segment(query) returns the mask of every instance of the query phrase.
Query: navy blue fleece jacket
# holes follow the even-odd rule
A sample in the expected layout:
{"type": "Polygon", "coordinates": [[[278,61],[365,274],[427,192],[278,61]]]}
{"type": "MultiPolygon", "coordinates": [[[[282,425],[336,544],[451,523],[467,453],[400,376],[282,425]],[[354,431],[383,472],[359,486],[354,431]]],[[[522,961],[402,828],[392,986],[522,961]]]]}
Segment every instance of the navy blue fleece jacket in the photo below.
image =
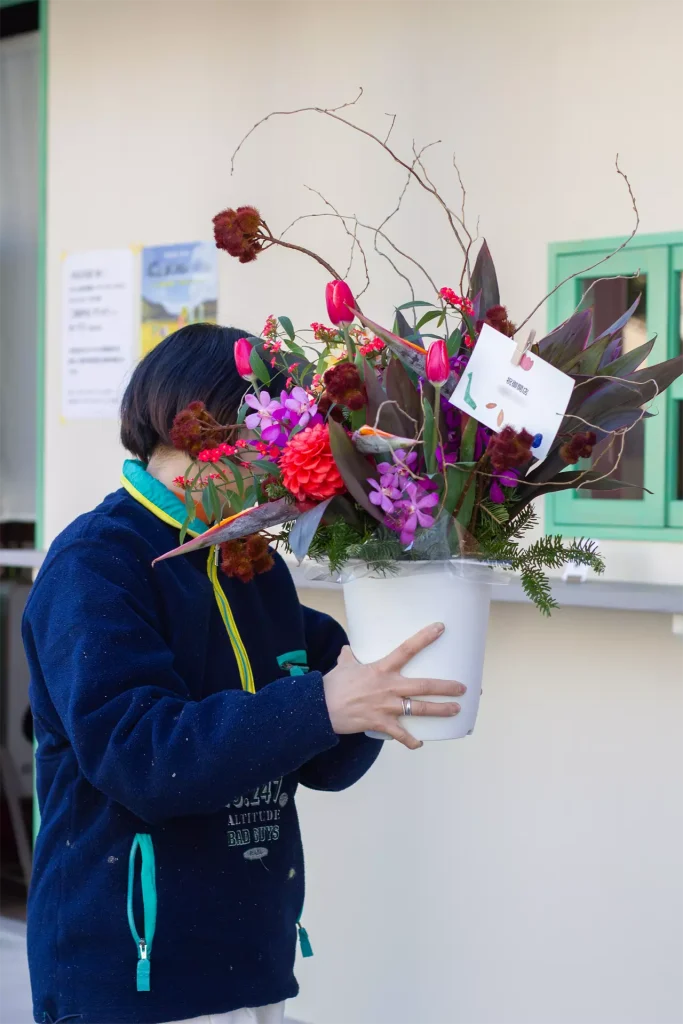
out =
{"type": "Polygon", "coordinates": [[[339,738],[332,730],[324,698],[322,675],[335,664],[346,635],[330,617],[301,606],[285,563],[276,555],[275,567],[247,584],[219,575],[251,663],[257,693],[242,691],[234,653],[208,577],[206,551],[151,565],[153,559],[177,544],[177,532],[121,489],[71,525],[53,544],[28,600],[24,623],[37,741],[37,788],[42,819],[29,904],[29,954],[36,1021],[51,1022],[67,1018],[81,1024],[151,1024],[278,1002],[298,993],[293,971],[297,929],[304,898],[303,856],[294,798],[298,783],[320,790],[342,790],[367,772],[382,745],[363,736],[339,738]]]}

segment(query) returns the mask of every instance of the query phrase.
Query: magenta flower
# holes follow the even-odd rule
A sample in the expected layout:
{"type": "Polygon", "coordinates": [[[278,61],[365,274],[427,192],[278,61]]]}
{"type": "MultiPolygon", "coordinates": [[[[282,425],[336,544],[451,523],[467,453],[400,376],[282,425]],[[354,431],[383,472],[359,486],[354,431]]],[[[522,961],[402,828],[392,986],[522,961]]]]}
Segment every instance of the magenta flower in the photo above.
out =
{"type": "Polygon", "coordinates": [[[434,517],[429,510],[439,503],[439,497],[437,492],[426,493],[418,488],[416,484],[411,482],[406,486],[405,493],[409,496],[397,504],[404,514],[400,535],[401,542],[406,545],[411,545],[418,525],[424,528],[428,528],[434,525],[434,517]]]}
{"type": "Polygon", "coordinates": [[[245,423],[248,429],[253,430],[269,426],[273,423],[273,413],[280,408],[280,403],[270,397],[269,393],[264,390],[258,396],[255,394],[249,394],[245,396],[245,403],[251,408],[256,411],[246,416],[245,423]]]}
{"type": "MultiPolygon", "coordinates": [[[[379,507],[386,513],[393,513],[395,508],[394,502],[401,497],[401,490],[390,482],[386,484],[379,482],[372,478],[368,478],[367,482],[373,490],[369,497],[370,502],[379,507]]],[[[385,474],[382,479],[390,479],[389,474],[385,474]]]]}
{"type": "Polygon", "coordinates": [[[410,479],[410,472],[415,472],[414,468],[417,462],[417,454],[413,452],[406,453],[402,448],[392,452],[393,463],[385,462],[379,463],[377,467],[381,475],[380,482],[383,487],[398,487],[403,489],[410,479]]]}
{"type": "Polygon", "coordinates": [[[313,396],[309,394],[302,387],[298,386],[293,388],[292,392],[284,401],[284,406],[289,412],[288,418],[293,426],[297,425],[304,428],[310,425],[310,422],[317,412],[317,405],[313,396]]]}
{"type": "Polygon", "coordinates": [[[491,501],[498,504],[504,504],[507,499],[501,487],[515,487],[518,482],[518,472],[513,469],[509,469],[495,475],[490,488],[489,496],[491,501]]]}

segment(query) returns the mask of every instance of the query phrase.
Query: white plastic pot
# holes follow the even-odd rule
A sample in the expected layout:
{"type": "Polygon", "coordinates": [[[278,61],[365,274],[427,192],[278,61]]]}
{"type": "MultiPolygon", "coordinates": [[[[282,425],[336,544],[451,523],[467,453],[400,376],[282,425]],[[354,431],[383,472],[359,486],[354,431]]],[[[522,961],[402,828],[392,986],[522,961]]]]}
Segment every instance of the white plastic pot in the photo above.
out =
{"type": "MultiPolygon", "coordinates": [[[[428,741],[460,738],[472,734],[478,712],[493,578],[492,570],[455,559],[451,562],[420,562],[400,564],[398,575],[355,574],[343,584],[349,641],[355,656],[365,664],[380,659],[421,628],[434,622],[444,622],[445,630],[439,639],[417,655],[403,668],[402,674],[409,678],[419,677],[452,679],[467,685],[466,695],[456,699],[461,706],[461,712],[455,717],[401,716],[398,722],[418,740],[428,741]]],[[[436,702],[455,699],[436,696],[419,698],[436,702]]]]}

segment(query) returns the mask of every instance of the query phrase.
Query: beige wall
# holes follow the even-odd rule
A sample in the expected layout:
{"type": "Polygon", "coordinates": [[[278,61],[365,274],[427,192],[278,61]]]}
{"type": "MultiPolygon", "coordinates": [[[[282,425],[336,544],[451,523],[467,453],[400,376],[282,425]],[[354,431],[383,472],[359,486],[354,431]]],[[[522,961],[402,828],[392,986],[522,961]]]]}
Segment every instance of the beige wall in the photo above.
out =
{"type": "MultiPolygon", "coordinates": [[[[523,318],[544,292],[548,241],[628,233],[630,204],[612,166],[617,150],[638,195],[643,232],[669,231],[683,225],[680,57],[683,9],[678,2],[374,2],[289,2],[50,0],[50,120],[46,473],[46,538],[116,485],[121,457],[114,422],[60,422],[60,253],[72,250],[210,238],[211,216],[225,205],[256,202],[275,230],[321,205],[301,184],[318,187],[338,208],[378,222],[391,210],[404,179],[372,145],[313,115],[271,121],[248,145],[230,179],[229,153],[249,126],[270,109],[343,102],[365,85],[358,121],[375,128],[397,111],[396,146],[444,139],[430,165],[454,203],[458,195],[449,161],[454,148],[467,184],[469,208],[491,245],[513,318],[523,318]]],[[[316,1024],[678,1024],[681,1020],[683,802],[681,648],[665,616],[566,610],[543,623],[530,608],[498,604],[493,611],[481,723],[468,743],[436,745],[415,756],[391,746],[362,787],[334,798],[305,794],[301,800],[310,874],[306,919],[317,953],[300,971],[306,992],[293,1013],[316,1024]]],[[[221,260],[221,319],[258,332],[268,312],[287,313],[301,324],[324,318],[324,274],[302,257],[274,252],[248,267],[221,260]]],[[[457,283],[459,260],[435,207],[410,192],[395,238],[425,260],[439,283],[457,283]]],[[[683,577],[680,545],[604,543],[612,577],[678,583],[683,577]]],[[[374,261],[365,309],[383,320],[406,291],[381,261],[374,261]]],[[[303,223],[296,237],[345,267],[346,237],[326,219],[303,223]]]]}

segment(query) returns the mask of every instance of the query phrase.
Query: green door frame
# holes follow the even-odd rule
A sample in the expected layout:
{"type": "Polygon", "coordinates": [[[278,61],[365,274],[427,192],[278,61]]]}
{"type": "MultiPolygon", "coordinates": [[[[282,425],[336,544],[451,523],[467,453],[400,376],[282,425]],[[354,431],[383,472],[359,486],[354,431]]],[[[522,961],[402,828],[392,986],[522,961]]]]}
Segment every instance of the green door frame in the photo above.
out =
{"type": "MultiPolygon", "coordinates": [[[[671,482],[665,471],[664,461],[668,445],[673,443],[672,418],[674,393],[660,396],[657,402],[662,417],[646,423],[646,447],[649,471],[657,470],[657,493],[639,502],[625,500],[619,509],[616,502],[594,499],[590,502],[571,492],[546,496],[544,500],[546,531],[567,534],[587,533],[599,539],[650,541],[683,541],[681,502],[671,502],[671,482]],[[647,509],[659,508],[659,514],[648,516],[647,509]],[[676,509],[674,516],[669,516],[672,508],[676,509]]],[[[655,360],[665,359],[679,351],[680,341],[672,337],[674,321],[670,314],[675,282],[670,264],[672,254],[678,254],[683,243],[683,231],[640,235],[602,267],[580,273],[549,297],[548,320],[550,330],[563,321],[574,309],[580,296],[580,281],[605,275],[633,273],[637,268],[653,272],[658,286],[654,291],[649,281],[648,307],[653,307],[648,316],[648,331],[658,335],[655,351],[655,360]]],[[[618,237],[564,243],[552,243],[548,249],[548,288],[553,288],[569,274],[595,262],[603,254],[607,255],[626,241],[618,237]]]]}
{"type": "MultiPolygon", "coordinates": [[[[36,467],[35,550],[42,550],[44,542],[45,397],[46,321],[47,223],[48,106],[48,0],[39,0],[39,83],[38,106],[38,248],[36,294],[36,467]]],[[[35,770],[34,772],[33,815],[33,837],[34,845],[40,823],[40,815],[35,783],[35,770]]],[[[0,8],[17,6],[27,0],[0,0],[0,8]]]]}

